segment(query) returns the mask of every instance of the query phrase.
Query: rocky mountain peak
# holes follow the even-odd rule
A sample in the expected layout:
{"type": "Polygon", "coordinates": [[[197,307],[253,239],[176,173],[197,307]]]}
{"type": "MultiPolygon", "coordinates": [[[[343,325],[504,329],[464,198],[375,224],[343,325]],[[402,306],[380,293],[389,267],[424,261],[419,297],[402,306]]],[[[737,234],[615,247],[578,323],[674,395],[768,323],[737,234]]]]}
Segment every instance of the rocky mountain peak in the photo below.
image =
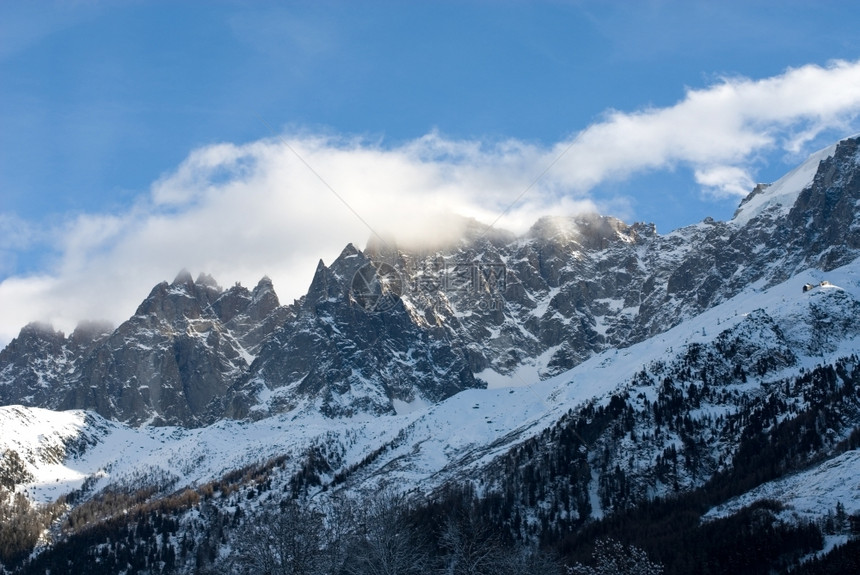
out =
{"type": "Polygon", "coordinates": [[[194,285],[194,281],[192,276],[187,269],[183,268],[176,276],[170,286],[179,286],[183,285],[192,286],[194,285]]]}
{"type": "Polygon", "coordinates": [[[331,266],[326,266],[322,259],[318,263],[317,268],[305,299],[306,305],[315,306],[327,301],[333,301],[348,302],[351,283],[357,270],[371,261],[366,255],[350,243],[344,249],[336,259],[332,262],[331,266]]]}
{"type": "Polygon", "coordinates": [[[257,284],[252,291],[238,284],[223,292],[212,305],[217,317],[223,322],[243,323],[247,324],[261,322],[280,306],[279,300],[270,277],[264,276],[257,284]]]}
{"type": "Polygon", "coordinates": [[[196,283],[188,271],[183,269],[170,284],[162,282],[154,287],[148,296],[137,309],[135,315],[143,316],[152,315],[171,325],[180,325],[187,321],[215,315],[213,305],[222,296],[223,290],[209,274],[201,273],[196,283]]]}
{"type": "Polygon", "coordinates": [[[860,157],[858,153],[860,138],[842,140],[835,147],[832,154],[821,161],[811,183],[800,192],[788,215],[788,223],[797,233],[791,238],[797,249],[818,254],[814,264],[825,270],[833,269],[852,261],[860,252],[860,226],[856,225],[857,210],[860,205],[860,157]]]}
{"type": "Polygon", "coordinates": [[[63,375],[67,371],[69,358],[66,339],[63,332],[54,330],[51,325],[40,322],[34,322],[25,326],[20,332],[0,353],[0,403],[5,404],[20,403],[26,405],[40,405],[50,399],[52,388],[63,379],[63,375]]]}
{"type": "Polygon", "coordinates": [[[770,183],[758,183],[750,193],[742,199],[735,213],[736,216],[741,209],[741,208],[748,203],[754,199],[762,195],[772,184],[770,183]]]}
{"type": "Polygon", "coordinates": [[[629,242],[635,240],[635,235],[627,224],[611,216],[604,216],[594,213],[589,213],[571,217],[552,216],[539,219],[528,232],[527,236],[564,245],[570,245],[575,244],[583,249],[594,250],[604,249],[612,242],[620,240],[629,242]]]}
{"type": "Polygon", "coordinates": [[[615,218],[594,214],[542,217],[522,237],[460,218],[461,237],[410,247],[370,242],[364,252],[348,243],[329,267],[320,259],[307,294],[292,305],[281,306],[271,280],[264,276],[251,291],[238,284],[224,291],[210,275],[201,273],[196,281],[183,269],[172,282],[156,284],[132,318],[115,329],[82,327],[69,337],[33,323],[0,354],[0,392],[5,399],[50,407],[83,407],[136,424],[147,420],[197,426],[224,417],[262,416],[305,405],[331,416],[393,412],[401,402],[438,401],[460,391],[513,377],[544,378],[566,371],[608,348],[623,348],[653,337],[755,285],[772,286],[812,266],[827,271],[860,255],[860,165],[856,138],[823,150],[770,186],[759,185],[742,203],[733,222],[704,221],[660,236],[653,224],[627,224],[615,218]],[[373,291],[385,286],[384,297],[373,291]]]}
{"type": "Polygon", "coordinates": [[[319,259],[316,269],[305,299],[310,305],[326,300],[329,296],[329,288],[333,281],[333,275],[322,259],[319,259]]]}
{"type": "Polygon", "coordinates": [[[17,338],[14,338],[0,354],[4,354],[10,358],[15,358],[21,355],[39,357],[46,357],[59,351],[65,343],[65,336],[63,332],[54,330],[52,325],[42,322],[31,322],[22,328],[17,338]]]}
{"type": "Polygon", "coordinates": [[[630,226],[630,231],[637,239],[652,238],[656,237],[658,234],[655,223],[637,222],[630,226]]]}
{"type": "Polygon", "coordinates": [[[337,259],[344,259],[352,257],[362,255],[362,251],[355,247],[353,243],[349,242],[345,247],[339,255],[337,259]]]}
{"type": "Polygon", "coordinates": [[[24,337],[32,337],[50,339],[58,338],[63,340],[64,336],[62,331],[56,331],[50,323],[35,321],[29,323],[21,329],[20,335],[24,337]]]}
{"type": "Polygon", "coordinates": [[[251,310],[249,310],[249,314],[252,318],[261,319],[269,314],[280,306],[279,299],[275,291],[272,280],[268,276],[264,276],[258,283],[253,290],[252,295],[251,310]]]}
{"type": "Polygon", "coordinates": [[[772,184],[759,184],[741,202],[733,217],[732,222],[742,226],[756,218],[763,217],[772,219],[786,215],[795,203],[801,192],[813,183],[822,163],[835,154],[840,146],[852,146],[849,142],[856,141],[856,138],[847,138],[812,154],[801,164],[772,184]]]}
{"type": "Polygon", "coordinates": [[[196,297],[193,280],[190,275],[181,275],[172,283],[162,282],[154,287],[150,294],[139,307],[135,315],[141,316],[152,315],[170,324],[177,324],[177,322],[183,322],[188,319],[198,319],[201,314],[201,306],[196,297]]]}
{"type": "Polygon", "coordinates": [[[83,321],[78,324],[73,332],[69,337],[70,344],[77,347],[88,347],[107,336],[114,330],[114,326],[110,322],[104,321],[83,321]]]}
{"type": "Polygon", "coordinates": [[[218,292],[222,292],[222,288],[218,284],[216,280],[210,275],[206,273],[201,272],[195,282],[194,282],[197,287],[204,287],[212,289],[218,292]]]}

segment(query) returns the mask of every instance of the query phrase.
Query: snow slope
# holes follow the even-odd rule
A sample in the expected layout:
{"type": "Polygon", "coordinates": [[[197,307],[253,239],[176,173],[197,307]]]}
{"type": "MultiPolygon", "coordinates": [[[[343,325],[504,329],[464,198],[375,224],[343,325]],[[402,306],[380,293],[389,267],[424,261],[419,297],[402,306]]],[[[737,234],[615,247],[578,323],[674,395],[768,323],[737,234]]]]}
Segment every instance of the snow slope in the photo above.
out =
{"type": "MultiPolygon", "coordinates": [[[[0,407],[0,451],[17,450],[34,479],[16,487],[35,501],[48,502],[81,485],[87,477],[94,478],[96,490],[111,484],[133,481],[157,471],[169,477],[176,488],[217,479],[227,472],[280,455],[287,455],[287,473],[298,469],[309,448],[322,445],[338,456],[333,458],[340,467],[323,479],[330,480],[336,471],[361,467],[351,478],[350,489],[374,489],[381,484],[427,492],[450,480],[489,463],[497,456],[554,424],[568,411],[594,398],[605,404],[613,392],[629,384],[635,374],[648,365],[683,352],[690,344],[711,342],[717,335],[740,324],[750,313],[761,309],[775,320],[790,341],[797,343],[799,366],[811,366],[856,352],[860,346],[856,334],[834,339],[814,348],[804,344],[816,331],[808,319],[813,306],[838,316],[842,308],[860,297],[860,260],[825,275],[812,269],[763,291],[754,287],[664,333],[628,348],[607,351],[553,378],[524,385],[514,377],[508,382],[496,380],[492,389],[469,389],[437,404],[425,407],[415,403],[397,415],[328,419],[310,406],[254,422],[225,420],[204,428],[148,427],[132,428],[83,411],[58,412],[17,406],[0,407]],[[802,292],[803,283],[818,283],[825,278],[834,284],[802,292]]],[[[805,485],[828,485],[841,472],[856,477],[860,458],[846,456],[794,483],[770,488],[786,493],[802,493],[805,485]]],[[[846,509],[858,493],[856,485],[844,494],[846,509]]],[[[812,489],[804,497],[816,497],[812,489]]]]}
{"type": "Polygon", "coordinates": [[[860,451],[853,450],[826,461],[808,470],[774,481],[766,483],[746,493],[710,510],[705,516],[705,520],[728,516],[762,499],[778,500],[786,506],[786,514],[794,519],[815,520],[834,512],[838,502],[843,504],[847,515],[860,513],[860,451]]]}
{"type": "Polygon", "coordinates": [[[739,225],[745,225],[750,221],[763,213],[773,210],[777,210],[781,213],[787,213],[794,204],[800,192],[812,183],[820,162],[833,155],[838,144],[834,144],[810,155],[806,161],[775,182],[759,193],[750,198],[739,207],[732,221],[739,225]]]}

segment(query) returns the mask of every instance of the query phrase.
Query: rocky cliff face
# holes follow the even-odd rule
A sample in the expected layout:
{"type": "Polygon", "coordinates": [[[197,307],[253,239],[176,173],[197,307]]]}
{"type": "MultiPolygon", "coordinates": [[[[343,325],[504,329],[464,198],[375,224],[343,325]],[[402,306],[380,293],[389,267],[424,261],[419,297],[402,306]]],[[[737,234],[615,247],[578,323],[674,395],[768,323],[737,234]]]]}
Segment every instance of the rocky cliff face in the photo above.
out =
{"type": "Polygon", "coordinates": [[[608,216],[543,217],[522,237],[468,223],[460,241],[441,249],[417,251],[379,242],[362,252],[351,245],[328,267],[321,262],[307,294],[292,305],[282,307],[267,277],[251,291],[238,285],[224,290],[208,275],[194,279],[186,272],[155,287],[131,319],[112,331],[104,326],[83,325],[68,337],[45,326],[29,325],[0,355],[0,401],[58,409],[85,408],[134,424],[147,422],[197,426],[225,417],[257,417],[305,406],[335,417],[360,412],[390,413],[413,401],[436,402],[460,391],[504,379],[522,383],[563,372],[605,349],[626,347],[662,332],[754,286],[771,286],[806,268],[829,270],[853,260],[860,252],[858,139],[848,139],[818,154],[774,185],[756,187],[730,222],[705,221],[661,236],[648,224],[629,225],[608,216]]]}
{"type": "Polygon", "coordinates": [[[64,389],[78,362],[109,335],[112,329],[108,324],[82,323],[68,338],[61,332],[55,332],[50,325],[32,323],[24,327],[19,334],[0,354],[0,401],[5,405],[20,403],[27,405],[54,407],[59,405],[58,391],[64,389]]]}
{"type": "Polygon", "coordinates": [[[285,312],[279,305],[270,281],[265,277],[252,292],[238,285],[223,291],[210,276],[202,275],[195,281],[183,270],[171,284],[164,282],[156,286],[138,308],[134,316],[114,330],[98,325],[83,324],[68,338],[46,326],[31,324],[0,355],[0,393],[5,404],[18,403],[55,409],[87,408],[116,419],[135,424],[141,423],[198,425],[206,421],[204,415],[210,403],[223,395],[236,378],[247,371],[252,355],[285,312]]]}
{"type": "Polygon", "coordinates": [[[370,270],[371,280],[376,273],[372,260],[350,244],[329,268],[320,262],[307,295],[290,307],[290,317],[263,345],[248,374],[227,396],[227,412],[234,416],[244,416],[250,413],[265,414],[293,408],[304,399],[313,398],[316,407],[328,416],[351,415],[360,411],[372,413],[393,413],[395,402],[438,401],[465,389],[479,386],[470,369],[464,352],[451,341],[446,330],[423,317],[403,298],[392,296],[391,305],[383,310],[368,309],[355,299],[372,296],[352,290],[352,283],[360,269],[370,270]]]}

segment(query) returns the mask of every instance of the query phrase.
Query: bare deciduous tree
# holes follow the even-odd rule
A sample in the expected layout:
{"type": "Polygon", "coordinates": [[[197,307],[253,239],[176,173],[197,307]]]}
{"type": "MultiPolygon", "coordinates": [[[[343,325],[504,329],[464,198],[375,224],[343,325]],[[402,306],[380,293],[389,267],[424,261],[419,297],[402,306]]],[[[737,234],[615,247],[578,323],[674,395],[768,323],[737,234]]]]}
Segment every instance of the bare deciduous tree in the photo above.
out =
{"type": "Polygon", "coordinates": [[[562,571],[561,565],[554,556],[539,550],[525,547],[517,548],[504,541],[500,534],[499,529],[479,519],[479,515],[465,511],[449,516],[442,529],[438,545],[444,550],[439,571],[443,575],[559,575],[562,571]]]}
{"type": "Polygon", "coordinates": [[[349,552],[355,540],[359,514],[359,508],[355,501],[346,496],[334,495],[323,504],[322,510],[325,517],[326,528],[325,533],[325,548],[327,575],[339,575],[343,573],[343,568],[347,561],[349,552]]]}
{"type": "Polygon", "coordinates": [[[563,568],[562,564],[555,555],[536,549],[525,548],[510,550],[505,552],[503,565],[498,575],[559,575],[563,573],[563,568]]]}
{"type": "Polygon", "coordinates": [[[638,547],[625,545],[613,539],[601,539],[596,542],[592,556],[594,565],[588,566],[578,563],[568,569],[568,575],[660,575],[663,571],[662,565],[652,562],[644,551],[638,547]]]}
{"type": "Polygon", "coordinates": [[[424,539],[409,521],[408,513],[410,509],[405,496],[387,492],[383,492],[370,500],[366,506],[358,515],[356,536],[351,545],[344,570],[351,575],[426,575],[430,563],[424,539]]]}
{"type": "Polygon", "coordinates": [[[443,560],[442,572],[448,575],[498,575],[502,568],[504,560],[501,543],[495,531],[472,514],[466,512],[448,517],[442,529],[439,546],[446,551],[443,560]]]}
{"type": "Polygon", "coordinates": [[[268,511],[246,522],[238,537],[236,556],[233,567],[241,573],[268,575],[320,575],[325,572],[326,566],[325,542],[324,537],[325,528],[322,514],[311,508],[305,508],[292,500],[281,505],[280,511],[268,511]]]}

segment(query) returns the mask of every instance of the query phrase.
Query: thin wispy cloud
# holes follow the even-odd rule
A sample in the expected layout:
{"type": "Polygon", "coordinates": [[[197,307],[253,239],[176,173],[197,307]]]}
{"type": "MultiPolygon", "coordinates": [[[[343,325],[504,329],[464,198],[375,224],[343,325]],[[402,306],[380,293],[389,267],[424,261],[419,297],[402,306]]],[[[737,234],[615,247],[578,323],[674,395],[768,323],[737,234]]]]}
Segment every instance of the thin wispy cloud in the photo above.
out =
{"type": "MultiPolygon", "coordinates": [[[[849,132],[860,109],[860,62],[836,62],[825,67],[804,66],[767,79],[725,78],[706,88],[689,90],[676,105],[629,112],[609,111],[601,120],[552,147],[517,141],[454,140],[436,132],[393,147],[356,137],[286,133],[243,145],[224,143],[193,150],[179,167],[155,181],[148,193],[123,213],[78,214],[50,233],[57,238],[57,264],[39,274],[9,277],[0,284],[0,344],[5,344],[29,320],[49,321],[68,331],[81,319],[108,319],[117,322],[129,316],[154,283],[171,278],[181,268],[208,272],[225,284],[252,283],[269,274],[284,301],[304,294],[320,256],[329,263],[349,241],[361,246],[373,232],[407,242],[442,236],[439,215],[454,213],[489,223],[505,213],[495,226],[522,232],[541,215],[603,210],[625,205],[625,198],[593,197],[592,190],[603,182],[628,179],[648,171],[687,168],[705,195],[739,198],[750,191],[763,154],[778,151],[791,157],[808,152],[807,146],[826,131],[849,132]],[[357,218],[327,187],[331,186],[365,222],[357,218]],[[535,177],[557,159],[557,163],[534,184],[535,177]]],[[[24,240],[31,224],[0,218],[24,240]]],[[[15,243],[2,245],[9,254],[15,243]]]]}

